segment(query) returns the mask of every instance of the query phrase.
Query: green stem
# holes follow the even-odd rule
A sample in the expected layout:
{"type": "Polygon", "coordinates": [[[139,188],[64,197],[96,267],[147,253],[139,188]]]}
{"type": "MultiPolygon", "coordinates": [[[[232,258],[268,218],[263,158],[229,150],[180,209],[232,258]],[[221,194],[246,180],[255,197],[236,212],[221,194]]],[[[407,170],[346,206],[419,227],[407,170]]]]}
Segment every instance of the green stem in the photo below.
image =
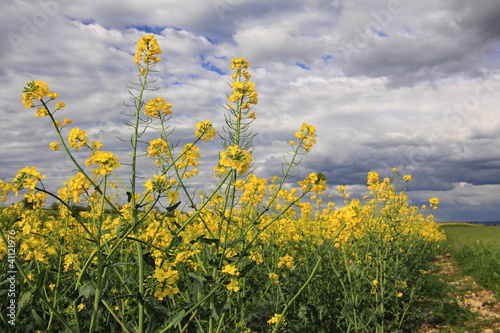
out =
{"type": "Polygon", "coordinates": [[[114,318],[119,324],[122,328],[124,333],[131,333],[126,326],[126,324],[121,321],[119,317],[116,315],[111,307],[105,300],[101,300],[104,305],[108,310],[114,318]]]}
{"type": "MultiPolygon", "coordinates": [[[[83,169],[73,156],[68,147],[65,141],[62,136],[61,129],[57,126],[56,121],[53,115],[44,101],[40,99],[40,101],[46,110],[52,122],[61,143],[66,153],[70,159],[76,167],[79,172],[83,174],[96,191],[101,195],[103,195],[102,191],[98,185],[94,181],[83,169]]],[[[106,197],[105,199],[107,203],[113,209],[118,212],[117,207],[106,197]]]]}
{"type": "MultiPolygon", "coordinates": [[[[137,157],[139,133],[140,113],[144,104],[143,99],[144,92],[148,85],[147,77],[150,69],[150,64],[147,62],[144,73],[142,74],[141,85],[138,96],[136,97],[135,104],[136,108],[134,116],[134,123],[133,127],[134,131],[131,141],[132,147],[131,178],[131,207],[133,231],[137,233],[138,221],[138,209],[136,201],[136,186],[137,178],[136,174],[137,170],[137,157]]],[[[139,290],[138,309],[138,324],[137,333],[144,333],[144,322],[145,312],[143,300],[145,291],[144,284],[144,266],[143,249],[142,244],[136,242],[138,269],[138,275],[137,277],[139,290]]]]}
{"type": "MultiPolygon", "coordinates": [[[[66,328],[70,332],[75,332],[74,328],[67,322],[66,318],[59,313],[57,311],[46,299],[41,293],[39,299],[44,305],[46,305],[49,309],[51,313],[53,313],[66,328]]],[[[15,258],[15,265],[22,277],[26,282],[28,286],[31,291],[35,296],[39,294],[40,288],[34,285],[28,277],[21,264],[18,258],[15,258]]],[[[8,248],[8,243],[3,233],[4,232],[0,232],[0,236],[5,245],[6,248],[8,248]]]]}
{"type": "Polygon", "coordinates": [[[285,307],[281,313],[277,323],[276,324],[273,329],[271,333],[276,333],[283,323],[284,319],[284,317],[289,308],[310,282],[314,276],[315,273],[319,267],[319,263],[320,264],[322,259],[321,256],[319,256],[315,265],[308,278],[305,282],[297,292],[290,300],[285,306],[285,307]]]}

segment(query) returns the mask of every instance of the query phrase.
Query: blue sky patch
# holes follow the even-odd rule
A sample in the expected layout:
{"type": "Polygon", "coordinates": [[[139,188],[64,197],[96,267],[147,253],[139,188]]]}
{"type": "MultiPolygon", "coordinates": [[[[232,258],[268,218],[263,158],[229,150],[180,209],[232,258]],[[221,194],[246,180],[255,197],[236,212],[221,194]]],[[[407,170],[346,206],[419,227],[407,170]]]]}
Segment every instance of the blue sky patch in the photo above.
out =
{"type": "Polygon", "coordinates": [[[306,70],[310,70],[310,67],[306,65],[305,64],[300,62],[296,62],[296,66],[297,66],[301,68],[306,70]]]}
{"type": "Polygon", "coordinates": [[[325,63],[328,63],[328,61],[334,59],[334,56],[329,54],[325,54],[327,55],[323,55],[322,58],[325,63]]]}
{"type": "Polygon", "coordinates": [[[142,31],[149,34],[161,35],[161,32],[167,27],[165,26],[158,26],[138,25],[130,25],[132,26],[127,26],[127,28],[134,28],[138,30],[142,31]]]}
{"type": "MultiPolygon", "coordinates": [[[[215,65],[209,60],[207,59],[206,55],[202,54],[199,55],[199,56],[202,61],[201,65],[203,68],[216,73],[220,75],[225,75],[226,73],[221,69],[215,65]]],[[[217,59],[219,58],[215,57],[213,57],[217,59]]]]}

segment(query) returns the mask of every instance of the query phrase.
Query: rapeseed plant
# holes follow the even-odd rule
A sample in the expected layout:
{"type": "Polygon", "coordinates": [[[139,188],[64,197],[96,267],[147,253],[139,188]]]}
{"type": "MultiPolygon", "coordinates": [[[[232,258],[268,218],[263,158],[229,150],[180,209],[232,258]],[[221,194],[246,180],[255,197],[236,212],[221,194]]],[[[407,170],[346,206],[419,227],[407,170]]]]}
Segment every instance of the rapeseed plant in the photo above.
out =
{"type": "Polygon", "coordinates": [[[65,151],[77,171],[58,189],[47,189],[43,183],[44,175],[34,166],[23,167],[10,182],[0,181],[0,193],[4,203],[9,195],[22,195],[34,208],[27,209],[20,203],[1,209],[0,258],[5,259],[8,250],[7,230],[14,230],[18,236],[16,266],[23,279],[17,324],[25,330],[81,332],[115,331],[136,332],[253,332],[304,331],[379,332],[401,328],[425,277],[422,268],[444,237],[429,213],[440,204],[437,198],[430,199],[430,209],[411,207],[407,204],[406,186],[412,179],[410,175],[399,177],[396,168],[394,181],[369,171],[367,183],[370,194],[364,200],[352,199],[344,186],[338,188],[346,206],[339,209],[324,198],[328,183],[322,173],[310,173],[293,188],[285,187],[288,177],[299,164],[299,157],[309,152],[317,142],[315,126],[303,122],[291,141],[282,174],[271,179],[260,178],[252,172],[254,146],[251,125],[258,114],[252,110],[258,103],[258,94],[252,81],[248,62],[242,58],[232,59],[224,129],[217,131],[210,120],[197,121],[193,140],[179,149],[173,143],[167,122],[174,114],[172,104],[159,97],[145,101],[143,97],[155,80],[151,79],[162,52],[154,35],[147,35],[138,40],[135,57],[139,80],[132,88],[130,163],[121,161],[99,141],[89,141],[86,130],[71,126],[71,119],[56,120],[57,113],[65,111],[66,104],[57,100],[59,95],[49,90],[48,84],[41,81],[30,81],[23,91],[22,103],[28,108],[36,108],[36,117],[49,117],[59,141],[50,143],[49,149],[65,151]],[[213,174],[218,184],[211,193],[192,191],[189,181],[197,177],[201,156],[200,144],[216,138],[218,133],[225,133],[213,174]],[[137,169],[150,158],[157,167],[147,179],[139,179],[137,169]],[[49,214],[42,208],[49,196],[58,202],[57,210],[49,214]],[[157,138],[144,143],[143,134],[156,130],[157,138]],[[129,168],[128,180],[118,177],[115,170],[129,168]],[[76,151],[88,154],[83,164],[74,157],[76,151]],[[403,191],[397,192],[397,181],[405,181],[403,191]],[[125,199],[116,195],[118,189],[127,194],[125,199]],[[89,208],[84,211],[77,210],[82,203],[89,208]],[[182,214],[180,206],[189,209],[182,214]]]}

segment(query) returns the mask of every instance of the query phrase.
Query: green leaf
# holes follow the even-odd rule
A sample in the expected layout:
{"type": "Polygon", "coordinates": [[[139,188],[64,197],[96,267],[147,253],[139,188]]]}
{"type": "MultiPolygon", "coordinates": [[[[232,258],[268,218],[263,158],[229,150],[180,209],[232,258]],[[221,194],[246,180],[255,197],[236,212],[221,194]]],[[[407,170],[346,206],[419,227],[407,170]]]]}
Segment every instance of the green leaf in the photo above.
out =
{"type": "Polygon", "coordinates": [[[180,323],[183,318],[184,318],[186,312],[183,308],[177,315],[176,314],[170,322],[168,326],[165,328],[167,329],[171,327],[175,326],[180,323]]]}
{"type": "Polygon", "coordinates": [[[113,228],[109,228],[101,231],[101,236],[108,234],[109,234],[115,229],[113,228]]]}
{"type": "Polygon", "coordinates": [[[211,315],[214,319],[218,321],[220,318],[219,313],[218,315],[217,310],[214,306],[214,308],[212,308],[211,315]]]}
{"type": "Polygon", "coordinates": [[[34,319],[37,325],[37,326],[41,327],[45,327],[46,325],[46,323],[44,321],[37,313],[33,308],[31,311],[33,319],[34,319]]]}
{"type": "Polygon", "coordinates": [[[117,262],[119,263],[114,263],[106,265],[109,267],[115,267],[131,265],[136,265],[136,263],[134,262],[117,262]]]}
{"type": "Polygon", "coordinates": [[[189,272],[188,275],[192,277],[198,281],[198,282],[203,283],[207,281],[205,278],[192,272],[189,272]]]}
{"type": "Polygon", "coordinates": [[[247,240],[244,238],[240,238],[236,239],[230,242],[227,246],[228,248],[232,248],[233,247],[237,244],[241,242],[245,242],[247,240]]]}
{"type": "Polygon", "coordinates": [[[218,246],[219,246],[220,242],[220,240],[218,239],[214,239],[202,237],[198,237],[197,240],[203,243],[211,245],[214,244],[218,246]]]}
{"type": "Polygon", "coordinates": [[[181,203],[181,201],[180,201],[175,204],[171,206],[166,208],[167,212],[171,212],[175,210],[181,203]]]}
{"type": "Polygon", "coordinates": [[[257,263],[254,261],[251,262],[245,266],[243,268],[240,272],[240,276],[242,277],[246,275],[254,266],[256,266],[257,263]]]}
{"type": "Polygon", "coordinates": [[[180,245],[182,241],[182,236],[176,236],[178,237],[174,237],[171,242],[170,247],[170,248],[174,248],[180,245]]]}
{"type": "Polygon", "coordinates": [[[32,295],[31,291],[25,291],[27,292],[22,293],[18,303],[18,311],[20,311],[23,307],[30,299],[32,295]]]}
{"type": "Polygon", "coordinates": [[[154,268],[155,268],[155,259],[153,257],[150,252],[148,252],[143,254],[143,258],[145,262],[145,263],[154,268]]]}
{"type": "Polygon", "coordinates": [[[86,299],[88,299],[95,295],[95,290],[91,285],[87,284],[85,285],[84,285],[78,289],[79,293],[79,297],[83,297],[86,299]]]}

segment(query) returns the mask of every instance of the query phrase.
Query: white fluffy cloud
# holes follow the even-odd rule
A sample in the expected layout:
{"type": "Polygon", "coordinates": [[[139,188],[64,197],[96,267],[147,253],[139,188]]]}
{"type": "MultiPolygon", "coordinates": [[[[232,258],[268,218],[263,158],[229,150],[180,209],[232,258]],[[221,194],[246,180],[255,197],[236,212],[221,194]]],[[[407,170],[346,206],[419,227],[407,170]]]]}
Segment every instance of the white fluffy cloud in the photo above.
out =
{"type": "MultiPolygon", "coordinates": [[[[223,107],[231,57],[246,57],[250,61],[259,99],[255,124],[256,170],[263,177],[280,172],[283,151],[303,121],[318,127],[318,144],[303,161],[300,177],[312,171],[324,172],[332,185],[348,184],[354,193],[362,196],[367,171],[376,170],[386,177],[394,166],[413,176],[409,194],[414,204],[422,205],[431,197],[441,197],[442,209],[434,212],[439,220],[500,220],[498,199],[500,192],[500,127],[498,103],[500,95],[500,43],[499,2],[488,0],[478,6],[463,0],[452,0],[411,2],[394,0],[365,1],[280,0],[144,1],[136,1],[10,0],[3,6],[0,23],[1,96],[0,149],[0,179],[10,179],[18,168],[36,164],[48,175],[47,186],[54,186],[67,178],[71,169],[61,153],[48,151],[48,144],[56,139],[46,119],[32,117],[33,111],[23,108],[20,102],[21,90],[27,81],[45,80],[66,104],[63,116],[73,119],[74,125],[87,129],[92,139],[99,139],[126,160],[126,151],[117,137],[126,138],[128,133],[124,126],[129,81],[134,79],[133,55],[136,41],[145,33],[155,33],[165,54],[158,68],[157,93],[173,103],[175,139],[184,144],[192,136],[196,121],[212,119],[220,129],[223,124],[223,107]]],[[[200,186],[208,176],[217,155],[217,146],[209,145],[202,148],[207,160],[200,186]]]]}

